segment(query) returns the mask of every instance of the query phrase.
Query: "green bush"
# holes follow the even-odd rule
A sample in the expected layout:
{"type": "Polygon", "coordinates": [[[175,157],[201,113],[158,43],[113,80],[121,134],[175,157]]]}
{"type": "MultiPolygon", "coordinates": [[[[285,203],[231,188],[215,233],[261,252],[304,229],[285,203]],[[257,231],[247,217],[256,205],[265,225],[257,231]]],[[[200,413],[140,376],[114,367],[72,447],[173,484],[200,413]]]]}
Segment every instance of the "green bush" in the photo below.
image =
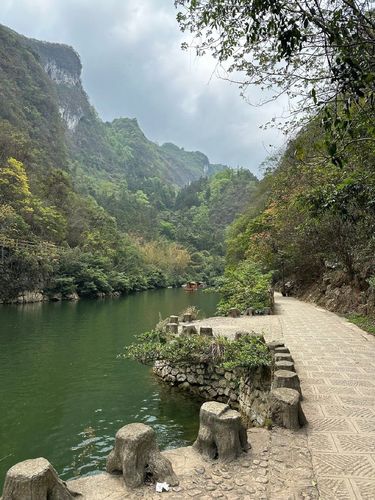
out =
{"type": "Polygon", "coordinates": [[[208,363],[228,369],[241,368],[251,369],[261,366],[269,366],[271,362],[269,350],[260,336],[252,335],[244,336],[237,340],[231,340],[225,337],[219,337],[211,338],[197,335],[185,336],[170,336],[165,333],[153,330],[137,337],[138,342],[134,343],[127,347],[123,357],[139,361],[144,364],[151,364],[159,360],[167,361],[173,364],[187,364],[208,363]]]}
{"type": "Polygon", "coordinates": [[[47,292],[53,295],[53,294],[57,293],[61,293],[63,297],[64,297],[73,293],[76,292],[77,289],[74,278],[69,276],[58,276],[54,278],[48,288],[47,292]]]}
{"type": "Polygon", "coordinates": [[[265,273],[254,263],[248,260],[240,263],[235,267],[231,267],[226,269],[225,275],[217,280],[215,290],[222,294],[222,298],[218,305],[217,313],[225,315],[230,308],[237,308],[242,311],[249,307],[257,309],[263,309],[271,306],[270,291],[272,273],[265,273]]]}

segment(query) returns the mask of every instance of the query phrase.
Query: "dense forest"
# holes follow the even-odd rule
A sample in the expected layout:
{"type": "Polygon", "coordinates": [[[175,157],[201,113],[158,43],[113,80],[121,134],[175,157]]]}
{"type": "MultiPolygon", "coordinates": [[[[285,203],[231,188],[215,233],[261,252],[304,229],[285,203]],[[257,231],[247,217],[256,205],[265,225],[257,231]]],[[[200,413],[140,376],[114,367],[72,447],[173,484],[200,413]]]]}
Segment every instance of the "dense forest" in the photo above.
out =
{"type": "Polygon", "coordinates": [[[226,227],[242,212],[259,182],[248,170],[232,170],[222,165],[213,165],[203,153],[186,151],[170,143],[159,146],[146,138],[135,119],[121,118],[109,123],[102,122],[88,100],[80,81],[81,65],[78,55],[70,47],[27,39],[4,27],[0,27],[0,236],[1,249],[0,300],[11,300],[26,292],[42,291],[45,296],[53,299],[126,293],[135,290],[179,284],[188,279],[210,280],[223,271],[225,250],[224,245],[226,227]]]}

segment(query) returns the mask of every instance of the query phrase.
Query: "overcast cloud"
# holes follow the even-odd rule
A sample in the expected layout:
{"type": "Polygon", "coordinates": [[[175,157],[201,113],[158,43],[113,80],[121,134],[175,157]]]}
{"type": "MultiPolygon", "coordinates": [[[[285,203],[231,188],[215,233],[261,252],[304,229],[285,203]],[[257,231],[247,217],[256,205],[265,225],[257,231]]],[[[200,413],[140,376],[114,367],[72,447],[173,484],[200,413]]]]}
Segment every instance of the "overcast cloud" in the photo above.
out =
{"type": "MultiPolygon", "coordinates": [[[[83,83],[92,103],[103,119],[109,121],[119,116],[136,117],[142,129],[151,140],[161,143],[171,142],[190,150],[200,150],[209,156],[211,161],[225,163],[232,166],[244,166],[256,173],[259,165],[284,139],[274,130],[263,131],[258,128],[274,116],[281,114],[281,105],[274,103],[265,107],[251,107],[243,101],[236,86],[212,76],[216,64],[210,57],[198,58],[192,53],[181,51],[180,47],[185,35],[180,33],[175,19],[176,13],[172,0],[0,0],[0,22],[25,35],[44,40],[66,43],[73,46],[81,56],[83,67],[83,83]]],[[[258,91],[254,88],[253,101],[259,101],[258,91]]]]}

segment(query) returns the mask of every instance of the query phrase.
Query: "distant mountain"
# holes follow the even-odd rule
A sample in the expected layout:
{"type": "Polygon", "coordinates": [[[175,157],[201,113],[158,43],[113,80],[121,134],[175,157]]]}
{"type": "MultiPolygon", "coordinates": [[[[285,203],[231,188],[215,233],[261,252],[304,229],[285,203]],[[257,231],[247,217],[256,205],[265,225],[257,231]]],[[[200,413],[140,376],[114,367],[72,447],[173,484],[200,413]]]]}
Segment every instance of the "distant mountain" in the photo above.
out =
{"type": "Polygon", "coordinates": [[[179,283],[191,278],[209,281],[223,269],[225,229],[245,208],[258,182],[248,170],[238,171],[229,169],[223,165],[212,165],[204,153],[187,151],[171,143],[160,146],[146,138],[136,119],[118,118],[109,123],[102,121],[89,101],[81,82],[81,64],[79,56],[70,46],[28,39],[0,25],[0,239],[7,247],[5,258],[0,264],[0,300],[13,300],[29,291],[54,297],[71,297],[75,294],[93,297],[179,283]]]}
{"type": "Polygon", "coordinates": [[[199,152],[189,152],[170,143],[160,146],[146,138],[135,119],[119,118],[110,123],[102,121],[94,108],[90,104],[81,82],[82,65],[78,54],[71,47],[62,44],[50,43],[26,38],[1,25],[0,30],[1,79],[0,118],[7,119],[16,127],[26,131],[32,141],[46,142],[48,156],[52,162],[59,166],[64,163],[65,155],[75,167],[84,175],[113,181],[126,180],[129,186],[135,189],[141,187],[144,180],[151,177],[156,177],[181,187],[205,175],[209,175],[224,168],[222,165],[212,165],[204,154],[199,152]]]}

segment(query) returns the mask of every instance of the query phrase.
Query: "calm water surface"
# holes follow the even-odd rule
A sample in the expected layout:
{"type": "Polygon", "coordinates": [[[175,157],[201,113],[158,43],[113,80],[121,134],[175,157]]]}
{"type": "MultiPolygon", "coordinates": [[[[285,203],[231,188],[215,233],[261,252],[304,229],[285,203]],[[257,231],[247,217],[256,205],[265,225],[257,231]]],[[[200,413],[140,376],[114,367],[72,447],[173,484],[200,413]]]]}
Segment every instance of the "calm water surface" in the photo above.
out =
{"type": "Polygon", "coordinates": [[[6,470],[21,460],[43,456],[53,464],[63,479],[90,473],[104,468],[106,458],[112,446],[116,431],[125,424],[137,421],[147,423],[155,428],[162,449],[191,443],[197,432],[199,403],[167,388],[155,379],[149,369],[135,362],[115,358],[133,339],[134,335],[150,329],[157,323],[160,313],[163,317],[181,311],[189,305],[196,305],[206,317],[214,313],[218,298],[216,294],[208,294],[201,292],[187,293],[180,289],[168,289],[140,293],[120,299],[97,301],[80,301],[76,303],[50,303],[19,306],[0,306],[0,494],[6,470]]]}

